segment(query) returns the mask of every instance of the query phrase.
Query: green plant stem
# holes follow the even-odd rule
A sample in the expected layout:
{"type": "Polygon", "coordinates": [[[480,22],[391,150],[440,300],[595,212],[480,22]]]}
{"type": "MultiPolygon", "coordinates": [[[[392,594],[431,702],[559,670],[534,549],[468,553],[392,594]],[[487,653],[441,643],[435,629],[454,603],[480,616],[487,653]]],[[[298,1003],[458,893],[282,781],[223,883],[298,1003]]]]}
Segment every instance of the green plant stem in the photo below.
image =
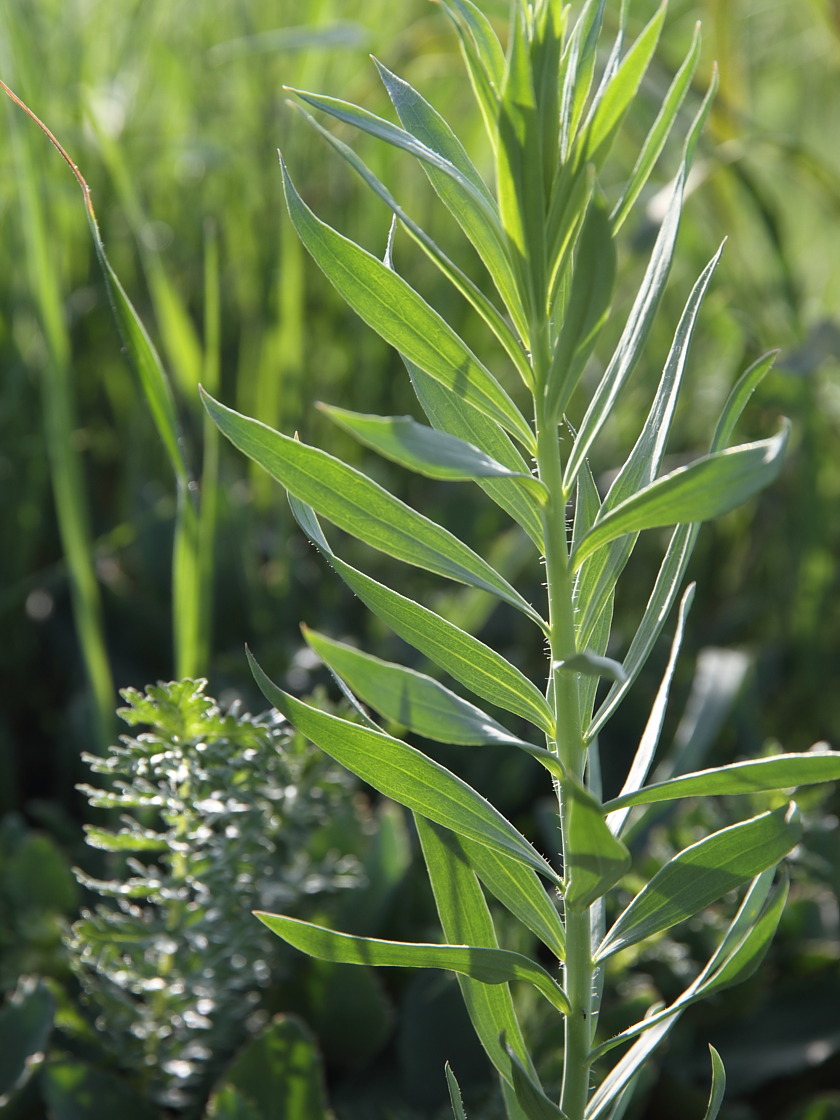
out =
{"type": "MultiPolygon", "coordinates": [[[[537,404],[537,464],[540,477],[548,489],[549,499],[544,515],[546,580],[548,596],[551,665],[548,694],[556,719],[556,742],[548,747],[555,749],[570,781],[583,782],[586,756],[581,727],[577,676],[556,666],[577,653],[574,620],[573,589],[566,523],[567,496],[563,486],[558,430],[537,404]]],[[[569,1120],[582,1120],[588,1092],[591,1040],[593,969],[591,949],[590,911],[588,907],[581,910],[566,909],[566,957],[564,965],[564,984],[572,1009],[565,1022],[565,1052],[561,1107],[569,1120]]],[[[565,866],[570,843],[565,783],[561,782],[558,787],[561,840],[565,866]]]]}

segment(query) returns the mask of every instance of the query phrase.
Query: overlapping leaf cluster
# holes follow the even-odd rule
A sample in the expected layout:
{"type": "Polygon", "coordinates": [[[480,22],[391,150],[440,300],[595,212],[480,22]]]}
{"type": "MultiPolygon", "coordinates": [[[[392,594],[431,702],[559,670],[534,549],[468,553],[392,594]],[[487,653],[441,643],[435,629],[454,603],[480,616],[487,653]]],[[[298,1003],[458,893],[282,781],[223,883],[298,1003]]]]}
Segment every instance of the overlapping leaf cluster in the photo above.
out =
{"type": "MultiPolygon", "coordinates": [[[[734,426],[771,362],[760,359],[733,388],[705,455],[663,474],[664,457],[698,312],[719,255],[714,255],[689,294],[639,437],[602,498],[587,460],[644,350],[675,253],[683,191],[709,98],[689,125],[667,208],[631,309],[612,309],[617,237],[680,118],[699,57],[696,36],[621,191],[609,199],[601,185],[610,149],[653,56],[665,17],[664,3],[631,45],[622,28],[608,52],[599,48],[605,4],[589,0],[575,18],[558,0],[515,4],[505,46],[473,0],[441,0],[456,33],[492,152],[496,182],[489,185],[449,124],[408,83],[377,64],[399,124],[332,97],[296,90],[302,103],[412,156],[481,259],[490,283],[480,288],[413,220],[355,152],[312,120],[486,325],[490,352],[506,355],[495,372],[393,267],[390,242],[383,262],[311,213],[282,166],[288,211],[306,249],[354,311],[400,353],[428,424],[326,408],[326,415],[372,450],[424,477],[473,481],[522,529],[522,547],[545,566],[546,603],[536,607],[466,543],[343,461],[206,399],[207,409],[226,437],[286,488],[298,524],[351,591],[396,634],[471,695],[471,700],[426,674],[378,658],[308,629],[304,637],[352,696],[414,736],[486,750],[522,749],[542,762],[558,796],[560,870],[473,788],[417,747],[388,733],[359,705],[362,723],[322,712],[278,689],[252,660],[263,693],[301,732],[379,791],[413,811],[443,930],[443,944],[402,944],[348,936],[277,914],[262,914],[266,926],[306,953],[332,961],[444,968],[456,972],[477,1035],[498,1072],[510,1120],[621,1116],[640,1068],[688,1004],[751,973],[767,948],[785,902],[784,880],[772,891],[777,867],[801,835],[794,806],[778,807],[705,837],[667,862],[607,927],[605,898],[631,864],[622,836],[630,811],[662,800],[781,789],[840,777],[840,759],[828,752],[762,759],[645,785],[659,738],[692,590],[682,595],[669,661],[621,795],[604,804],[599,786],[598,735],[636,680],[676,603],[699,523],[729,511],[772,482],[780,469],[787,430],[753,443],[730,447],[734,426]],[[602,963],[615,953],[676,924],[747,883],[743,901],[713,957],[678,1000],[609,1041],[596,1038],[602,963]],[[395,559],[487,593],[533,622],[533,642],[548,645],[545,691],[496,650],[423,604],[348,564],[329,541],[319,517],[395,559]],[[640,531],[672,528],[642,619],[620,662],[607,655],[615,590],[640,531]],[[513,981],[532,985],[565,1019],[565,1069],[559,1105],[542,1088],[508,988],[513,981]],[[500,947],[486,896],[490,895],[529,929],[562,966],[562,983],[538,961],[500,947]],[[611,356],[597,348],[610,314],[624,320],[611,356]],[[594,355],[602,364],[593,390],[581,406],[580,378],[594,355]],[[596,1061],[628,1041],[631,1045],[611,1070],[596,1061]],[[509,728],[475,700],[508,714],[509,728]],[[596,707],[599,677],[611,685],[596,707]]],[[[723,1090],[723,1068],[715,1054],[708,1120],[717,1115],[723,1090]]],[[[462,1108],[450,1071],[453,1108],[462,1108]]]]}

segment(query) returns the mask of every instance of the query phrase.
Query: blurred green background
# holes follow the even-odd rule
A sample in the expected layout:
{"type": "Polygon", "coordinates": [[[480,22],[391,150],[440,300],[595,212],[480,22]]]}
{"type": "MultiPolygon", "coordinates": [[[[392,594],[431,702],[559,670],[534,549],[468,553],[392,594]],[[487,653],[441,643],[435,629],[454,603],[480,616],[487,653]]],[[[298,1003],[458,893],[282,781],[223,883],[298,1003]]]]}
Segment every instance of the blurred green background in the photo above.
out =
{"type": "MultiPolygon", "coordinates": [[[[203,590],[191,606],[172,597],[175,485],[134,373],[124,358],[84,216],[78,185],[47,140],[9,100],[3,105],[0,169],[0,809],[18,839],[3,851],[7,871],[26,836],[44,841],[56,866],[84,862],[81,751],[99,752],[118,735],[115,690],[187,673],[208,677],[212,695],[260,709],[242,651],[247,640],[273,677],[303,692],[323,682],[301,646],[301,619],[337,637],[355,636],[388,655],[387,639],[324,568],[294,528],[280,490],[207,436],[195,387],[202,380],[232,406],[352,459],[405,495],[405,480],[338,435],[312,407],[321,398],[358,411],[411,412],[410,390],[393,354],[354,318],[304,256],[283,213],[276,149],[281,148],[299,187],[320,216],[373,251],[384,252],[390,217],[287,104],[284,85],[330,93],[386,113],[370,53],[418,87],[481,153],[482,138],[453,38],[439,9],[423,0],[308,0],[205,0],[6,0],[0,11],[0,75],[54,131],[88,180],[109,257],[162,355],[173,384],[187,455],[207,510],[203,590]],[[173,612],[199,611],[198,638],[189,649],[173,647],[173,612]]],[[[722,759],[760,752],[772,737],[790,751],[839,737],[834,683],[840,670],[840,312],[840,7],[831,0],[673,0],[658,57],[614,153],[611,173],[620,182],[700,19],[705,50],[691,112],[718,60],[721,88],[691,182],[676,265],[650,347],[593,466],[599,475],[616,467],[632,442],[689,286],[724,237],[729,237],[690,358],[689,383],[671,450],[675,456],[703,445],[732,380],[761,352],[779,347],[779,360],[741,425],[744,439],[769,435],[781,413],[794,420],[792,445],[780,484],[702,534],[690,573],[699,583],[672,730],[722,759]]],[[[685,1017],[665,1074],[655,1075],[637,1116],[690,1115],[706,1039],[719,1035],[732,1071],[732,1118],[824,1120],[839,1116],[840,1058],[837,800],[814,800],[810,838],[795,867],[793,902],[765,980],[730,1004],[685,1017]]],[[[343,132],[420,223],[457,255],[459,241],[408,159],[343,132]]],[[[474,546],[518,576],[494,512],[465,503],[462,491],[431,484],[406,496],[440,519],[453,518],[474,546]]],[[[709,932],[702,923],[682,941],[664,942],[620,998],[667,989],[709,932]]],[[[657,220],[659,198],[651,193],[626,228],[617,310],[628,306],[657,220]]],[[[602,743],[608,777],[617,780],[628,739],[640,732],[655,679],[655,665],[602,743]]],[[[647,594],[660,543],[653,537],[638,548],[617,609],[616,652],[647,594]]],[[[425,261],[398,242],[399,266],[480,350],[481,341],[425,261]]],[[[532,771],[501,767],[496,791],[511,813],[539,817],[532,771]]],[[[702,826],[689,809],[661,829],[663,851],[702,826]]],[[[329,1083],[366,1080],[366,1054],[354,1064],[328,1061],[329,1083]]],[[[424,891],[406,871],[403,911],[428,920],[424,891]]],[[[44,903],[48,912],[72,920],[79,901],[73,889],[44,903]]],[[[451,617],[483,618],[466,592],[446,597],[451,617]]],[[[639,0],[631,6],[631,31],[641,27],[655,5],[639,0]]],[[[412,1115],[432,1116],[440,1097],[423,1104],[414,1092],[412,1115]]],[[[676,159],[666,150],[657,183],[664,190],[676,159]]],[[[507,3],[487,0],[485,9],[504,18],[507,3]]],[[[411,1049],[403,1027],[387,1044],[411,1049]]],[[[39,957],[29,971],[62,973],[39,957]]],[[[495,638],[515,647],[514,631],[495,638]]]]}

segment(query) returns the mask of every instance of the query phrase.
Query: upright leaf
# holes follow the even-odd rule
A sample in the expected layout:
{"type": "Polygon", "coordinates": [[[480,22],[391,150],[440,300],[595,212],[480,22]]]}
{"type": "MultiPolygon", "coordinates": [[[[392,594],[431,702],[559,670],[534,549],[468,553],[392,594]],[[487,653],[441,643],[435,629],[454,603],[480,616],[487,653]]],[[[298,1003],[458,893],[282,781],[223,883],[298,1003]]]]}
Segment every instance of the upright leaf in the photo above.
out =
{"type": "Polygon", "coordinates": [[[582,785],[568,776],[561,789],[566,805],[566,830],[564,838],[564,852],[566,863],[564,870],[565,883],[564,898],[568,907],[579,910],[590,906],[607,892],[629,868],[631,860],[628,850],[608,829],[602,808],[582,785]]]}
{"type": "Polygon", "coordinates": [[[795,846],[801,835],[801,826],[795,814],[784,807],[718,831],[681,852],[660,869],[618,918],[597,951],[596,960],[602,960],[623,948],[669,928],[691,916],[765,869],[775,865],[795,846]]]}

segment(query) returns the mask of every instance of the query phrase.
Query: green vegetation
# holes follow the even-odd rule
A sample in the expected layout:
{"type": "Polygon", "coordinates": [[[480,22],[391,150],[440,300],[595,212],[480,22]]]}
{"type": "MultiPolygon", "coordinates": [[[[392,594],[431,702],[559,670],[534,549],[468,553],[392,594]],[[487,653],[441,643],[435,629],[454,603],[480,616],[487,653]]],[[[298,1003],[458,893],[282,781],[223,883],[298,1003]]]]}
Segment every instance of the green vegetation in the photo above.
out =
{"type": "MultiPolygon", "coordinates": [[[[4,588],[3,820],[0,879],[6,1065],[0,1083],[12,1115],[76,1115],[86,1099],[124,1110],[140,1084],[129,1015],[109,1039],[87,1020],[105,975],[71,962],[63,932],[79,913],[71,862],[116,892],[138,869],[102,866],[80,846],[82,752],[112,758],[114,687],[200,673],[218,694],[259,702],[241,650],[245,638],[267,673],[259,682],[293,722],[385,794],[415,810],[449,951],[440,932],[405,816],[387,799],[346,826],[331,858],[349,851],[365,866],[356,903],[264,921],[284,938],[333,959],[302,963],[261,994],[254,1040],[182,1105],[149,1081],[137,1106],[143,1116],[177,1105],[225,1116],[271,1115],[271,1098],[301,1117],[458,1115],[457,1073],[469,1117],[503,1114],[444,973],[343,968],[340,959],[453,968],[514,1115],[552,1115],[554,1092],[571,1118],[586,1092],[585,1056],[563,1085],[563,1053],[590,1052],[587,1032],[566,1005],[600,1008],[590,1115],[830,1118],[839,882],[833,793],[802,789],[794,816],[772,790],[824,778],[819,755],[785,757],[837,734],[828,676],[837,625],[836,280],[829,238],[838,197],[831,114],[837,77],[838,30],[820,6],[630,5],[617,79],[601,84],[620,13],[606,4],[600,49],[583,33],[575,53],[555,49],[560,9],[538,4],[509,65],[468,3],[443,6],[482,47],[471,59],[478,112],[441,7],[311,4],[305,15],[211,4],[191,16],[152,2],[130,12],[44,1],[4,6],[0,75],[51,128],[89,183],[107,258],[85,225],[76,185],[41,133],[9,101],[0,210],[8,233],[2,333],[4,588]],[[668,542],[657,527],[721,514],[747,497],[746,505],[696,536],[679,528],[670,552],[671,658],[646,602],[668,542]],[[635,1055],[676,1021],[667,1072],[645,1063],[629,1100],[608,1040],[622,1032],[635,1055]],[[445,691],[361,604],[373,606],[492,711],[445,691]],[[321,682],[320,658],[376,713],[293,699],[321,682]],[[380,197],[379,202],[285,103],[281,86],[322,91],[298,102],[380,197]],[[722,1110],[698,1061],[710,1039],[725,1058],[729,1082],[722,1110]],[[341,293],[414,367],[409,371],[309,265],[292,226],[341,293]],[[556,67],[566,73],[561,177],[552,155],[556,67]],[[593,974],[583,926],[598,922],[605,891],[608,930],[593,974]],[[676,248],[669,243],[679,204],[668,181],[693,160],[676,248]],[[698,127],[714,55],[721,61],[720,89],[695,149],[698,127]],[[245,469],[197,401],[200,380],[219,426],[257,462],[245,469]],[[562,877],[567,902],[560,921],[534,876],[562,877]],[[544,863],[560,846],[551,777],[561,780],[565,865],[544,863]],[[290,488],[306,545],[261,463],[290,488]],[[121,357],[101,268],[109,282],[133,370],[121,357]],[[681,575],[698,580],[693,612],[675,603],[681,575]],[[458,147],[413,91],[424,91],[464,144],[458,147]],[[769,871],[792,845],[790,893],[769,871]],[[651,794],[633,792],[662,738],[651,794]],[[652,1003],[675,1011],[631,1035],[652,1003]],[[310,507],[352,535],[328,540],[310,507]],[[758,443],[721,454],[738,426],[758,443]],[[731,867],[699,888],[696,864],[731,867]],[[763,972],[723,995],[767,951],[763,972]],[[784,464],[777,422],[792,418],[784,464]],[[393,557],[421,564],[403,583],[393,557]],[[783,349],[775,364],[754,360],[769,344],[783,349]],[[272,160],[277,145],[301,195],[272,160]],[[730,237],[719,264],[707,262],[724,233],[730,237]],[[759,876],[736,900],[725,887],[759,876]],[[664,712],[669,689],[683,717],[664,712]]],[[[487,2],[492,29],[507,44],[507,4],[487,2]]],[[[160,838],[171,825],[144,809],[136,827],[160,838]]],[[[179,927],[148,886],[149,918],[179,927]]],[[[136,974],[154,981],[159,962],[152,951],[136,974]]],[[[236,1042],[201,1061],[219,1071],[236,1042]]]]}

